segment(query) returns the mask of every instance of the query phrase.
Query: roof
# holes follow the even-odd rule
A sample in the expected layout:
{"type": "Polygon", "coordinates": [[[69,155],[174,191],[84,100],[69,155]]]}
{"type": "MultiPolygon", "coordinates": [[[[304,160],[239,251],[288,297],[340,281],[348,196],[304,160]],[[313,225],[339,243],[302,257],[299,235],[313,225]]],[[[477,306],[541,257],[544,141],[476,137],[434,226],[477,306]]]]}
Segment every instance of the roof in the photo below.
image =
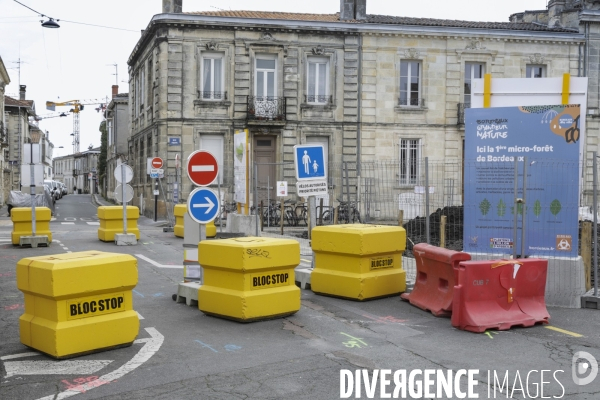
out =
{"type": "Polygon", "coordinates": [[[241,11],[217,11],[187,12],[184,14],[220,17],[258,19],[269,19],[324,22],[333,22],[367,24],[382,24],[416,26],[444,27],[463,28],[505,30],[537,31],[560,32],[577,32],[577,29],[557,27],[549,27],[546,25],[537,23],[515,22],[486,22],[424,18],[416,18],[384,15],[368,14],[366,21],[352,20],[340,21],[339,17],[339,13],[331,14],[294,13],[284,12],[258,11],[241,11]]]}
{"type": "Polygon", "coordinates": [[[5,96],[5,106],[24,107],[30,107],[34,104],[32,100],[18,100],[8,96],[5,96]]]}

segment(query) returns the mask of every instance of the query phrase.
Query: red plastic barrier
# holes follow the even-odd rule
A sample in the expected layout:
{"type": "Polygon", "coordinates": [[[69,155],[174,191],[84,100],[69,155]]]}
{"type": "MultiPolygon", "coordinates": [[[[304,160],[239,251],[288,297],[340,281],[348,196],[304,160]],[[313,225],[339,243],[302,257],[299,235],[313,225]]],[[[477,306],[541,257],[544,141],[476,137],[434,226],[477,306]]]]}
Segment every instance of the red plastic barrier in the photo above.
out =
{"type": "Polygon", "coordinates": [[[414,246],[413,253],[415,257],[417,269],[417,275],[414,288],[410,293],[401,294],[402,299],[407,300],[413,305],[422,309],[430,311],[436,316],[450,316],[452,309],[453,293],[454,287],[457,283],[455,270],[461,261],[467,261],[471,259],[470,255],[466,253],[449,250],[423,243],[414,246]]]}
{"type": "Polygon", "coordinates": [[[460,262],[458,269],[458,285],[454,288],[453,309],[451,320],[452,326],[462,330],[477,332],[483,332],[488,329],[508,330],[513,326],[531,327],[537,323],[548,323],[550,318],[545,305],[545,290],[547,271],[547,260],[531,259],[460,262]]]}

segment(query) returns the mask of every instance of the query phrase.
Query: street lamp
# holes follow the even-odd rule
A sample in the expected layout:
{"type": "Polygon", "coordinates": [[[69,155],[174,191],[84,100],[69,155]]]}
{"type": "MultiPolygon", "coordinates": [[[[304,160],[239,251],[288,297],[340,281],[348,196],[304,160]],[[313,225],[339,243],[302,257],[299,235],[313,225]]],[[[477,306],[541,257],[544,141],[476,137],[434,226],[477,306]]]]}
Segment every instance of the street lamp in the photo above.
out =
{"type": "MultiPolygon", "coordinates": [[[[45,28],[51,28],[55,29],[60,27],[60,25],[56,22],[55,22],[53,18],[47,17],[49,18],[48,21],[45,21],[41,20],[41,26],[45,28]]],[[[60,20],[55,20],[58,21],[60,20]]]]}

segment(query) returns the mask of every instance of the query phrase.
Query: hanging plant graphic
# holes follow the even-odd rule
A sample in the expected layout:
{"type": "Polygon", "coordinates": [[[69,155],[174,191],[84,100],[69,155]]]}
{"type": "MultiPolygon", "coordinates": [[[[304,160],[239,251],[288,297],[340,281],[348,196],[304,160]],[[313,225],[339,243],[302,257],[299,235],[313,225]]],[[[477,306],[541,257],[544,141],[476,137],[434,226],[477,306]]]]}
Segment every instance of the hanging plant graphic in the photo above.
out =
{"type": "Polygon", "coordinates": [[[491,203],[486,199],[484,199],[484,200],[480,202],[479,207],[481,211],[482,215],[487,215],[491,207],[491,203]]]}
{"type": "Polygon", "coordinates": [[[541,213],[542,210],[541,203],[539,200],[537,200],[534,202],[533,211],[534,215],[537,217],[539,217],[541,213]]]}
{"type": "MultiPolygon", "coordinates": [[[[524,208],[522,203],[518,203],[517,206],[517,214],[519,215],[523,215],[524,208]]],[[[514,212],[515,207],[513,206],[511,206],[511,214],[513,214],[514,216],[515,210],[514,212]]]]}
{"type": "Polygon", "coordinates": [[[557,214],[560,212],[562,207],[561,204],[558,199],[556,199],[552,201],[550,205],[550,209],[551,213],[555,216],[556,219],[557,214]]]}
{"type": "Polygon", "coordinates": [[[501,199],[500,199],[497,206],[497,215],[501,217],[505,215],[506,211],[506,206],[505,202],[501,199]]]}

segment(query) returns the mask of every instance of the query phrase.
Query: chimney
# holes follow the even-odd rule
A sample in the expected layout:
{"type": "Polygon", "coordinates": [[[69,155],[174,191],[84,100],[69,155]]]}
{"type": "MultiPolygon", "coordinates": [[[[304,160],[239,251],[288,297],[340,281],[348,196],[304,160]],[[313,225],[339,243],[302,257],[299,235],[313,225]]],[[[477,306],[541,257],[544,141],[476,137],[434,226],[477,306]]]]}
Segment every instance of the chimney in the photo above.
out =
{"type": "Polygon", "coordinates": [[[118,90],[119,86],[117,85],[112,85],[112,98],[115,98],[117,96],[118,92],[118,90]]]}
{"type": "Polygon", "coordinates": [[[340,21],[351,20],[366,21],[366,0],[340,0],[340,21]]]}
{"type": "Polygon", "coordinates": [[[20,88],[19,93],[19,100],[26,100],[26,85],[20,85],[19,88],[20,88]]]}
{"type": "Polygon", "coordinates": [[[162,0],[163,7],[163,13],[182,13],[182,0],[162,0]]]}

